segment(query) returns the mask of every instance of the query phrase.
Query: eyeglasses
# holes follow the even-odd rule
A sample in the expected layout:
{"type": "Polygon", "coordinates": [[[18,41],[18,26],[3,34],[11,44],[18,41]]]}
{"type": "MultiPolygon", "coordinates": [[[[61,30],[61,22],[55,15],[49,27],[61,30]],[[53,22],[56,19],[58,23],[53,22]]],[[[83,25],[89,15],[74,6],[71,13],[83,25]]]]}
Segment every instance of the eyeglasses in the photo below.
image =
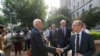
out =
{"type": "Polygon", "coordinates": [[[81,26],[77,24],[78,25],[71,25],[74,26],[81,26]]]}

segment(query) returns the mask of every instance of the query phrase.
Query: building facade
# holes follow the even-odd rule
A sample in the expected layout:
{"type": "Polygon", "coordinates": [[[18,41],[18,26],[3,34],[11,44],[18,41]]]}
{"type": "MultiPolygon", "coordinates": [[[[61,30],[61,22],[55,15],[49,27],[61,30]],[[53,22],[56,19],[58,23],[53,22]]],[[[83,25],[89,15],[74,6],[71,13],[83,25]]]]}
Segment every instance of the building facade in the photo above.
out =
{"type": "Polygon", "coordinates": [[[59,0],[60,2],[60,8],[63,8],[64,9],[66,14],[63,16],[66,16],[70,22],[71,20],[72,22],[71,18],[71,9],[69,8],[71,8],[70,4],[71,6],[71,1],[69,0],[59,0]]]}
{"type": "Polygon", "coordinates": [[[70,8],[71,2],[70,0],[60,0],[60,6],[68,9],[70,8]]]}
{"type": "Polygon", "coordinates": [[[70,2],[69,8],[71,12],[71,18],[74,19],[80,17],[83,12],[87,10],[91,10],[89,9],[96,7],[100,7],[100,0],[69,0],[70,2]]]}

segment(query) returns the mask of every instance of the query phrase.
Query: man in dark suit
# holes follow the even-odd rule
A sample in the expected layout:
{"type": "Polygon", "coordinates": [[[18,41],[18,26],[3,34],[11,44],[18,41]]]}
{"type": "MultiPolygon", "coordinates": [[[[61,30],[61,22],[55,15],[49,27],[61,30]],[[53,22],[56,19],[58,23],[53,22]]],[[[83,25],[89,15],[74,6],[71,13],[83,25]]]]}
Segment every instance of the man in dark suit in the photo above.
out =
{"type": "MultiPolygon", "coordinates": [[[[63,48],[67,45],[69,44],[69,39],[71,35],[71,30],[67,27],[66,26],[66,21],[65,20],[61,20],[60,25],[61,23],[60,29],[58,31],[58,47],[63,48]]],[[[63,53],[60,55],[63,56],[65,53],[65,56],[67,56],[67,52],[63,53]]]]}
{"type": "MultiPolygon", "coordinates": [[[[54,47],[58,47],[57,44],[58,32],[56,29],[56,25],[54,24],[52,24],[51,28],[52,26],[49,36],[50,45],[54,47]]],[[[54,53],[53,56],[58,56],[58,54],[54,53]]]]}
{"type": "Polygon", "coordinates": [[[48,54],[47,52],[57,53],[55,52],[59,53],[61,49],[59,48],[50,47],[46,46],[46,45],[43,40],[44,38],[43,39],[43,34],[41,30],[43,25],[42,26],[42,21],[40,19],[36,19],[33,21],[34,29],[32,30],[31,37],[31,48],[32,56],[48,56],[48,54]]]}
{"type": "Polygon", "coordinates": [[[68,50],[72,49],[72,56],[92,56],[93,55],[95,51],[94,42],[93,38],[89,35],[91,34],[86,33],[83,31],[82,30],[83,26],[83,22],[79,20],[77,20],[73,22],[72,27],[74,33],[76,33],[72,35],[70,39],[70,45],[66,46],[68,47],[63,48],[64,51],[68,51],[68,50]]]}

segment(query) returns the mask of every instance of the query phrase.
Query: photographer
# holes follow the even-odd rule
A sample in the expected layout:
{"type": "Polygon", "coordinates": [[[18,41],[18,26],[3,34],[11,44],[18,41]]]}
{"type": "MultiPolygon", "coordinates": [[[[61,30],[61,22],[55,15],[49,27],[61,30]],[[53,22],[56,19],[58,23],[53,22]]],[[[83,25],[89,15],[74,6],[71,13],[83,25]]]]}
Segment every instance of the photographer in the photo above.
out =
{"type": "Polygon", "coordinates": [[[6,36],[4,35],[6,35],[6,31],[4,30],[4,26],[0,24],[0,56],[4,56],[4,41],[6,40],[6,36]]]}

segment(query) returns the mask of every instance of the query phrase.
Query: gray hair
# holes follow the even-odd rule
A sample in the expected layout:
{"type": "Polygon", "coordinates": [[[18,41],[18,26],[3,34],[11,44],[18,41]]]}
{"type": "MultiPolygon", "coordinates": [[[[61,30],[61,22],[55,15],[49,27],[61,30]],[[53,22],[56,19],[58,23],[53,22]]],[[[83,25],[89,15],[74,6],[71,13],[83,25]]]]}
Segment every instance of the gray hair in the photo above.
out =
{"type": "Polygon", "coordinates": [[[77,23],[79,26],[80,24],[83,28],[83,21],[79,20],[76,20],[72,22],[74,23],[72,24],[77,23]]]}
{"type": "Polygon", "coordinates": [[[34,19],[33,24],[34,27],[36,27],[37,23],[41,22],[43,20],[39,19],[34,19]]]}
{"type": "Polygon", "coordinates": [[[66,20],[62,20],[61,19],[60,24],[64,22],[65,24],[66,22],[66,20]]]}
{"type": "Polygon", "coordinates": [[[57,26],[54,24],[52,24],[52,26],[57,26]]]}

